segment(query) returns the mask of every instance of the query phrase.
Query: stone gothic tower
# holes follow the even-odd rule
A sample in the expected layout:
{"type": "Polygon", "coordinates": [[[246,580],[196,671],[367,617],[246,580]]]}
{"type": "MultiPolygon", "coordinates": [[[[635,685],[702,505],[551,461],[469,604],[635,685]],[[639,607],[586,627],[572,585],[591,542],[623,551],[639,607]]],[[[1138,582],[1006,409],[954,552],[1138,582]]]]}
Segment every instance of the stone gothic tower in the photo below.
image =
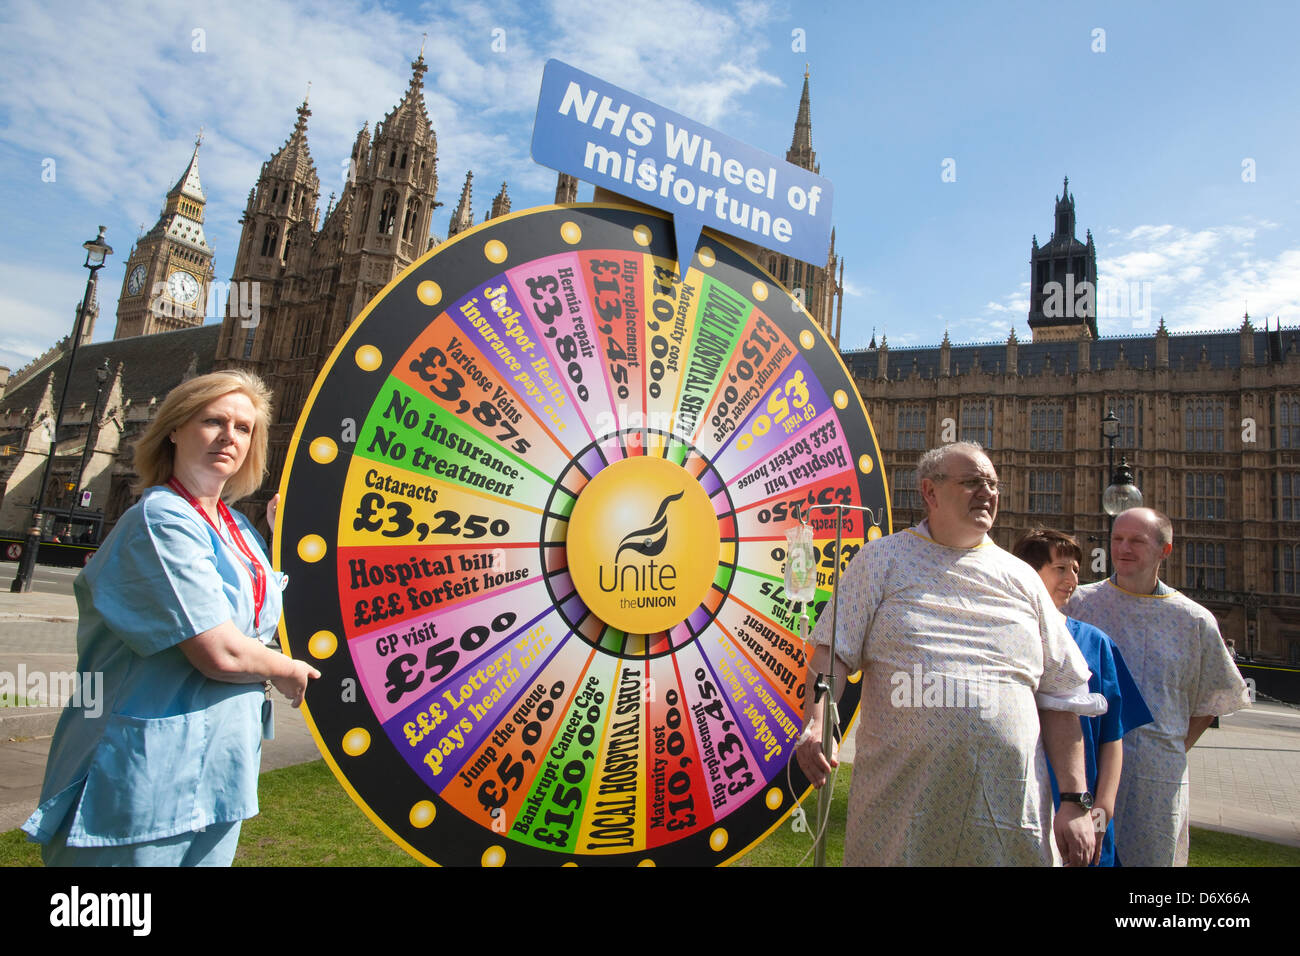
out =
{"type": "Polygon", "coordinates": [[[488,219],[494,219],[509,213],[512,206],[512,202],[508,194],[507,187],[507,183],[503,181],[501,185],[501,189],[493,199],[488,219]]]}
{"type": "Polygon", "coordinates": [[[347,310],[333,314],[328,337],[332,346],[354,316],[402,270],[427,251],[437,185],[437,144],[423,96],[423,77],[427,69],[422,53],[411,64],[412,73],[407,92],[383,121],[375,125],[373,137],[358,136],[355,183],[349,183],[355,208],[346,242],[338,295],[347,310]]]}
{"type": "Polygon", "coordinates": [[[471,169],[467,172],[458,203],[449,220],[447,238],[451,239],[456,235],[469,229],[473,226],[472,200],[472,183],[473,173],[471,169]]]}
{"type": "MultiPolygon", "coordinates": [[[[843,264],[835,252],[835,233],[832,229],[830,250],[824,266],[806,263],[775,252],[763,251],[758,261],[802,302],[809,313],[838,347],[842,322],[843,264]]],[[[785,156],[788,162],[815,173],[821,172],[811,142],[811,122],[809,74],[806,69],[790,148],[785,156]]]]}
{"type": "Polygon", "coordinates": [[[1031,250],[1031,295],[1028,322],[1035,341],[1075,341],[1098,338],[1096,319],[1097,286],[1096,249],[1090,230],[1086,233],[1086,243],[1076,239],[1076,218],[1074,198],[1069,192],[1066,176],[1062,194],[1056,199],[1054,230],[1048,243],[1040,248],[1034,235],[1031,250]]]}
{"type": "Polygon", "coordinates": [[[577,202],[578,184],[578,179],[572,175],[562,172],[558,174],[554,203],[558,204],[577,202]]]}
{"type": "Polygon", "coordinates": [[[199,326],[204,322],[209,287],[213,277],[213,251],[206,241],[202,225],[206,200],[200,181],[197,160],[202,134],[196,140],[191,160],[179,179],[166,196],[161,214],[153,228],[139,238],[128,256],[118,307],[118,318],[114,338],[118,339],[199,326]]]}
{"type": "Polygon", "coordinates": [[[230,295],[218,348],[218,359],[265,371],[265,360],[270,357],[271,340],[284,299],[282,285],[289,254],[298,246],[308,244],[317,221],[320,183],[307,143],[307,122],[311,112],[304,98],[294,127],[283,146],[264,163],[241,218],[242,229],[232,274],[230,295]],[[257,317],[250,315],[254,282],[257,286],[257,317]]]}
{"type": "Polygon", "coordinates": [[[245,211],[231,294],[247,285],[260,291],[254,317],[230,311],[224,321],[217,356],[220,367],[245,366],[259,373],[273,390],[275,419],[270,432],[270,476],[259,495],[243,505],[254,519],[278,482],[295,422],[317,373],[350,323],[393,278],[428,250],[437,183],[437,140],[426,110],[422,82],[427,69],[422,53],[413,63],[408,91],[381,122],[364,125],[354,140],[347,181],[336,204],[331,194],[322,223],[317,210],[321,186],[307,146],[307,103],[298,108],[298,120],[285,145],[264,164],[245,211]]]}

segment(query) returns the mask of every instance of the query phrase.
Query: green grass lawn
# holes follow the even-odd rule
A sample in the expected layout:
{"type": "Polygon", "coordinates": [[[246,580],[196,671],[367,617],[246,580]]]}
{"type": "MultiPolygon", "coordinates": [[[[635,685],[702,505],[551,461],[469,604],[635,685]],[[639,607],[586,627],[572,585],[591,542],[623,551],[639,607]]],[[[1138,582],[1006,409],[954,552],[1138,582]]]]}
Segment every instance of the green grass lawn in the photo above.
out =
{"type": "MultiPolygon", "coordinates": [[[[244,824],[235,866],[417,866],[417,862],[379,831],[344,792],[322,760],[262,774],[259,797],[262,813],[244,824]]],[[[1205,867],[1265,866],[1300,866],[1300,849],[1218,832],[1193,828],[1189,865],[1205,867]]],[[[811,865],[811,834],[794,831],[788,820],[737,864],[744,866],[780,866],[811,865]]],[[[836,779],[826,861],[831,865],[840,864],[850,770],[846,764],[836,779]]],[[[18,830],[0,834],[0,866],[40,866],[39,850],[18,830]]],[[[805,803],[809,822],[815,814],[815,798],[805,803]]]]}

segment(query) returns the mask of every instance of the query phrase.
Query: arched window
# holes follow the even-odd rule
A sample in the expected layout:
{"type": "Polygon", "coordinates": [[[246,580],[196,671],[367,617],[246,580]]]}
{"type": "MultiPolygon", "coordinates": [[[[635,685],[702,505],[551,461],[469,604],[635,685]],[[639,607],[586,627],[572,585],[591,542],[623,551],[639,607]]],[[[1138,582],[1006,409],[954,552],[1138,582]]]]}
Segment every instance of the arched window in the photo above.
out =
{"type": "Polygon", "coordinates": [[[1059,451],[1063,449],[1063,407],[1058,403],[1033,403],[1030,410],[1030,451],[1059,451]]]}
{"type": "Polygon", "coordinates": [[[276,255],[276,241],[278,237],[278,226],[273,222],[268,222],[265,229],[263,241],[261,249],[261,256],[276,255]]]}
{"type": "Polygon", "coordinates": [[[377,225],[377,232],[382,235],[393,235],[397,213],[398,197],[396,191],[390,190],[384,194],[377,225]]]}
{"type": "Polygon", "coordinates": [[[1186,451],[1222,452],[1224,448],[1224,425],[1225,415],[1224,402],[1219,399],[1189,399],[1185,416],[1185,434],[1184,445],[1186,451]]]}
{"type": "Polygon", "coordinates": [[[1300,545],[1274,544],[1274,591],[1286,594],[1295,594],[1300,593],[1300,574],[1296,574],[1300,567],[1300,545]]]}
{"type": "Polygon", "coordinates": [[[1029,513],[1052,514],[1063,514],[1063,478],[1061,472],[1033,470],[1028,473],[1028,509],[1029,513]]]}
{"type": "Polygon", "coordinates": [[[1226,590],[1226,553],[1223,545],[1203,542],[1188,542],[1185,546],[1185,569],[1187,585],[1190,588],[1226,590]]]}
{"type": "Polygon", "coordinates": [[[404,223],[402,233],[402,238],[405,242],[409,240],[413,231],[416,227],[421,209],[421,205],[419,199],[413,199],[409,204],[404,219],[404,223]]]}
{"type": "MultiPolygon", "coordinates": [[[[1116,448],[1132,449],[1142,447],[1143,417],[1143,406],[1141,402],[1132,398],[1122,398],[1108,397],[1104,408],[1114,411],[1120,422],[1116,448]]],[[[1189,427],[1191,419],[1188,417],[1189,427]]]]}
{"type": "Polygon", "coordinates": [[[1283,395],[1278,398],[1278,406],[1277,421],[1278,425],[1277,440],[1277,448],[1300,448],[1300,396],[1292,395],[1283,395]]]}
{"type": "Polygon", "coordinates": [[[923,406],[908,406],[899,407],[897,415],[897,448],[911,450],[922,450],[928,447],[927,442],[927,410],[923,406]]]}
{"type": "Polygon", "coordinates": [[[917,485],[916,469],[895,469],[893,484],[893,508],[898,509],[920,510],[922,504],[917,485]]]}
{"type": "Polygon", "coordinates": [[[1293,521],[1300,520],[1300,472],[1281,472],[1275,476],[1274,518],[1286,521],[1293,521]]]}
{"type": "Polygon", "coordinates": [[[1185,489],[1186,517],[1191,520],[1226,520],[1228,516],[1226,505],[1226,483],[1221,473],[1196,473],[1188,472],[1185,477],[1185,489]]]}

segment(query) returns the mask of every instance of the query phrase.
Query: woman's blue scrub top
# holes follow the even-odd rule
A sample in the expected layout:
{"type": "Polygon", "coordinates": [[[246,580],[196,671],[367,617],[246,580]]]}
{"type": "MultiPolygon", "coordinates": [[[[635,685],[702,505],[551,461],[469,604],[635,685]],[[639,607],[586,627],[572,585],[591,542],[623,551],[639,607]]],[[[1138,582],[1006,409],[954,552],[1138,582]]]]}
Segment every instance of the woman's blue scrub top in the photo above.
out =
{"type": "Polygon", "coordinates": [[[65,708],[53,737],[39,807],[21,828],[37,842],[47,842],[72,813],[66,843],[70,846],[112,846],[156,840],[256,815],[262,728],[263,684],[227,684],[207,678],[191,665],[177,644],[226,621],[270,644],[282,612],[282,576],[271,569],[264,541],[242,514],[231,511],[250,548],[266,570],[268,587],[255,630],[252,579],[243,558],[224,538],[229,531],[212,529],[195,508],[166,487],[153,487],[127,511],[74,583],[78,608],[78,673],[102,673],[100,701],[85,700],[85,676],[80,706],[65,708]]]}

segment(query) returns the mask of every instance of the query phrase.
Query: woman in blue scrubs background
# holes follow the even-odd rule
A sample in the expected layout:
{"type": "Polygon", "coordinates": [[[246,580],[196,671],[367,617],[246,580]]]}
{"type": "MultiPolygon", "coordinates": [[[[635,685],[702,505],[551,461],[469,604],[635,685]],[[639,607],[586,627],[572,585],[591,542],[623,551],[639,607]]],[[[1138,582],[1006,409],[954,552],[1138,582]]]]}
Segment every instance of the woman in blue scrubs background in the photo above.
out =
{"type": "MultiPolygon", "coordinates": [[[[1108,712],[1097,717],[1081,717],[1087,782],[1095,800],[1094,821],[1098,820],[1097,809],[1106,827],[1095,848],[1092,866],[1112,867],[1121,865],[1114,838],[1113,814],[1122,766],[1122,736],[1153,719],[1117,647],[1103,631],[1067,616],[1066,623],[1090,668],[1089,691],[1106,697],[1108,712]]],[[[1083,554],[1076,540],[1063,532],[1049,529],[1035,529],[1019,537],[1011,552],[1036,569],[1057,609],[1062,611],[1076,587],[1083,554]]],[[[1049,764],[1054,801],[1058,809],[1061,798],[1057,780],[1049,764]]]]}
{"type": "MultiPolygon", "coordinates": [[[[281,613],[282,576],[272,568],[263,540],[245,517],[227,506],[257,490],[266,472],[270,392],[257,377],[242,371],[221,371],[189,380],[170,392],[134,450],[139,501],[125,513],[73,585],[79,609],[77,672],[103,674],[103,708],[65,708],[53,738],[39,806],[22,828],[42,847],[46,865],[230,865],[243,820],[258,813],[256,790],[263,734],[271,730],[270,691],[272,685],[297,708],[316,669],[270,648],[281,613]]],[[[267,509],[272,528],[278,495],[267,509]]]]}

